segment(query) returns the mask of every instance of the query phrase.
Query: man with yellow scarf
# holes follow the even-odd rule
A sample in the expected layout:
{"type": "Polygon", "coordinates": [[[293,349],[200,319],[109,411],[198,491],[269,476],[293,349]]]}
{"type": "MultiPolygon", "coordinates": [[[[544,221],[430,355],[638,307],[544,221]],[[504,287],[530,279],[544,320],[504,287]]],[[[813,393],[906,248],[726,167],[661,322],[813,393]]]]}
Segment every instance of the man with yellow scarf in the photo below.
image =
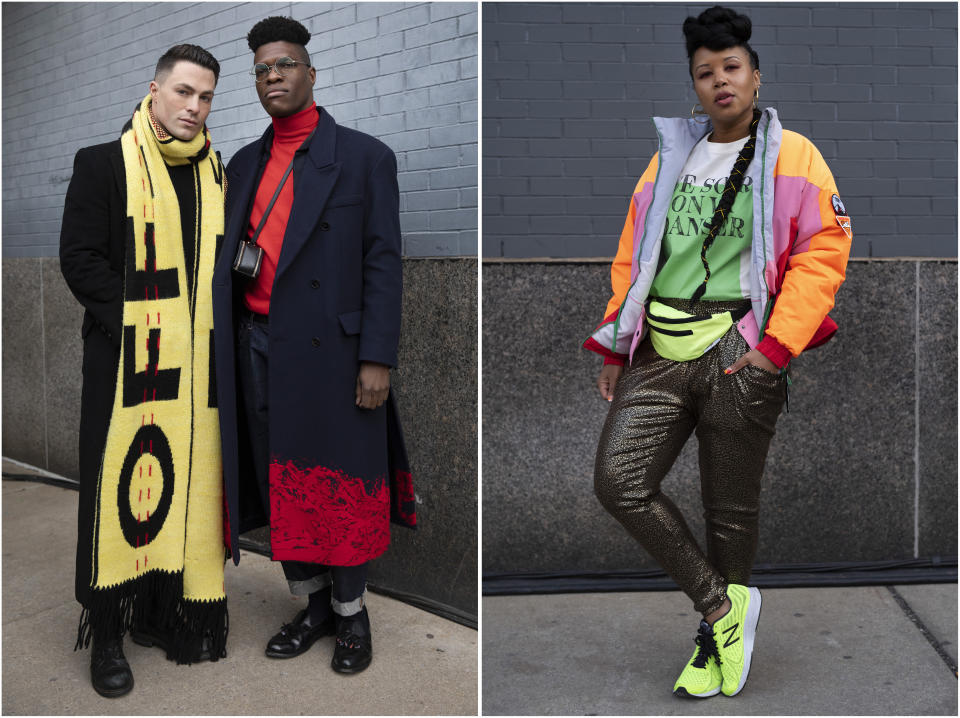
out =
{"type": "Polygon", "coordinates": [[[222,474],[215,386],[213,377],[211,281],[216,248],[223,234],[224,174],[206,126],[220,69],[215,57],[201,47],[183,44],[171,48],[159,59],[148,95],[141,101],[115,141],[78,150],[65,202],[60,245],[61,270],[72,292],[85,308],[82,332],[84,343],[79,460],[80,478],[79,523],[75,591],[82,610],[76,648],[89,646],[92,638],[91,676],[94,689],[106,698],[124,695],[133,688],[133,677],[121,645],[127,629],[138,644],[159,646],[178,664],[225,657],[227,610],[223,585],[224,543],[222,474]]]}

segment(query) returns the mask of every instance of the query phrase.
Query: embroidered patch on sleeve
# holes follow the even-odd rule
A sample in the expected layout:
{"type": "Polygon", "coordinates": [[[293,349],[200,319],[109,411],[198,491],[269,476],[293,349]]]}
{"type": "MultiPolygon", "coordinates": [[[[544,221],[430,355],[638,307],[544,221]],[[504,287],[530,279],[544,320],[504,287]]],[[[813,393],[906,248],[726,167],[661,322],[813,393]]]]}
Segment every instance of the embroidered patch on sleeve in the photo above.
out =
{"type": "Polygon", "coordinates": [[[847,212],[843,203],[837,194],[833,194],[831,200],[832,204],[835,214],[839,216],[841,215],[846,216],[847,212]]]}
{"type": "Polygon", "coordinates": [[[852,239],[851,221],[844,205],[840,198],[837,194],[833,194],[831,198],[831,203],[838,223],[849,239],[852,239]]]}
{"type": "Polygon", "coordinates": [[[847,235],[848,239],[852,239],[851,221],[849,217],[845,216],[837,215],[836,219],[838,223],[841,228],[845,233],[847,235]]]}

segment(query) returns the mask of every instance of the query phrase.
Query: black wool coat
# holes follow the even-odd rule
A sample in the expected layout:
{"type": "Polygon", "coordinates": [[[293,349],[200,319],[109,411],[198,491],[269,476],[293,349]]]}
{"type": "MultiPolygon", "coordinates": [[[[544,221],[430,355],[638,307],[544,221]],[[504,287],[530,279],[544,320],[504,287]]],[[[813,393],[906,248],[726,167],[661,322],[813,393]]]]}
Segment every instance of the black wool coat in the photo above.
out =
{"type": "MultiPolygon", "coordinates": [[[[90,592],[97,483],[113,407],[120,359],[123,313],[124,280],[128,249],[133,241],[133,223],[127,215],[126,175],[120,139],[108,143],[82,148],[75,155],[73,172],[65,199],[60,241],[60,268],[70,290],[85,309],[81,330],[83,343],[81,409],[79,433],[79,467],[80,481],[75,592],[78,601],[87,606],[90,592]]],[[[186,166],[168,169],[178,198],[192,189],[192,170],[186,166]]],[[[192,201],[185,211],[187,226],[192,226],[193,207],[192,201]]],[[[177,242],[193,235],[182,223],[183,231],[177,242]]],[[[188,287],[196,280],[189,275],[186,279],[188,287]]]]}
{"type": "Polygon", "coordinates": [[[81,411],[79,435],[79,525],[75,585],[76,599],[85,605],[89,596],[92,564],[92,524],[95,511],[97,481],[112,410],[120,355],[124,250],[126,226],[126,186],[121,143],[116,141],[80,149],[75,156],[73,173],[65,198],[60,244],[60,268],[69,288],[85,309],[81,331],[83,340],[81,411]]]}
{"type": "MultiPolygon", "coordinates": [[[[318,107],[319,123],[304,158],[293,166],[294,198],[271,291],[268,371],[272,558],[335,565],[355,565],[379,556],[389,544],[389,519],[411,527],[415,522],[413,489],[393,397],[374,411],[355,406],[356,379],[361,360],[396,366],[401,314],[401,246],[395,153],[375,138],[338,125],[327,112],[318,107]]],[[[213,292],[216,374],[230,545],[237,548],[239,533],[268,523],[259,502],[248,443],[235,362],[235,329],[246,281],[231,270],[240,240],[247,237],[251,204],[272,146],[272,125],[260,139],[240,149],[228,164],[227,220],[223,245],[214,271],[213,292]]]]}

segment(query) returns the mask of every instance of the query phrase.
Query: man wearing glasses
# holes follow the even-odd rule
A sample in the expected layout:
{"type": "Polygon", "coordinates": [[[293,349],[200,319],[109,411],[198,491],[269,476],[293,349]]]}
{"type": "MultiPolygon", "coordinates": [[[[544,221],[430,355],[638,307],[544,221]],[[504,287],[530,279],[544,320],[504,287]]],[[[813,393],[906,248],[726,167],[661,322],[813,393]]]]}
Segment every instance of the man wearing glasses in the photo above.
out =
{"type": "Polygon", "coordinates": [[[91,676],[94,689],[106,698],[125,695],[135,682],[122,648],[123,635],[131,623],[134,642],[159,646],[180,664],[225,657],[227,610],[223,588],[224,542],[219,430],[211,358],[213,321],[211,287],[216,247],[224,229],[224,171],[206,126],[220,69],[217,60],[202,47],[185,44],[172,47],[159,59],[149,91],[118,131],[119,140],[78,150],[65,200],[60,243],[60,267],[69,288],[85,308],[82,332],[84,340],[79,457],[80,482],[78,539],[75,592],[83,608],[76,647],[87,647],[92,639],[91,676]]]}
{"type": "Polygon", "coordinates": [[[390,388],[389,368],[396,365],[401,313],[401,248],[395,155],[384,143],[340,125],[312,99],[316,74],[306,49],[311,34],[297,21],[274,16],[256,23],[246,38],[255,58],[251,73],[261,104],[273,120],[261,138],[240,150],[228,164],[227,226],[214,277],[215,350],[226,492],[232,547],[237,547],[238,533],[269,523],[272,559],[280,561],[292,594],[308,596],[308,605],[267,642],[266,655],[277,659],[299,656],[323,635],[337,634],[331,667],[341,673],[364,671],[372,657],[370,622],[364,603],[367,562],[387,550],[390,520],[412,527],[415,523],[413,490],[390,388]]]}

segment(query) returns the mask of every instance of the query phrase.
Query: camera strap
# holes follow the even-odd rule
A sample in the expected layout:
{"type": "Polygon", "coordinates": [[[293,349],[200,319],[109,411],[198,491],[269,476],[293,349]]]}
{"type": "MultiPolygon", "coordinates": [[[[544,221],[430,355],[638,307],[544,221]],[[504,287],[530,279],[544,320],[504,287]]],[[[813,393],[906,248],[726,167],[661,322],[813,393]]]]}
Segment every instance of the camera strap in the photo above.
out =
{"type": "Polygon", "coordinates": [[[306,148],[316,131],[316,126],[307,137],[295,153],[283,175],[252,237],[249,241],[252,245],[257,245],[257,240],[280,193],[288,177],[293,169],[297,154],[306,148]]]}

